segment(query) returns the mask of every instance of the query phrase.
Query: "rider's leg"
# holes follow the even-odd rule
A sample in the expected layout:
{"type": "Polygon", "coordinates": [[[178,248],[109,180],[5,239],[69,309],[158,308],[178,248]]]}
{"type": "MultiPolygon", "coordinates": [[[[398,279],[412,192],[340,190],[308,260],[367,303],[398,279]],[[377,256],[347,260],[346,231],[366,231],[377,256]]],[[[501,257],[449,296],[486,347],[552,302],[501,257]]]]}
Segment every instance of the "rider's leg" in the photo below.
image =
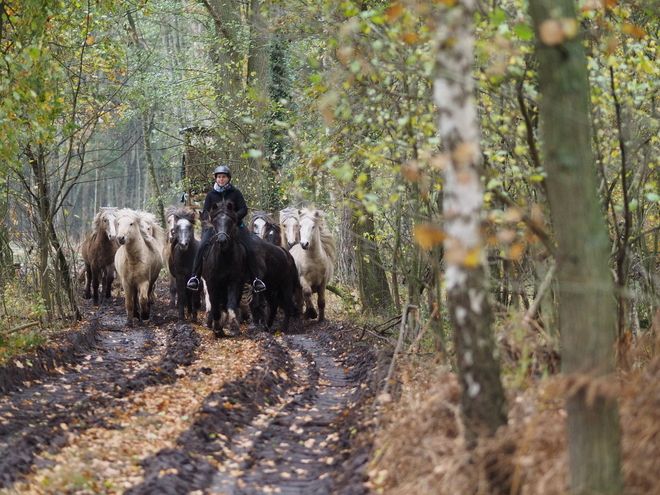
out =
{"type": "Polygon", "coordinates": [[[203,232],[193,264],[192,275],[187,284],[187,288],[196,291],[200,289],[200,282],[199,278],[201,275],[202,266],[205,255],[206,249],[214,232],[213,228],[207,228],[203,232]]]}

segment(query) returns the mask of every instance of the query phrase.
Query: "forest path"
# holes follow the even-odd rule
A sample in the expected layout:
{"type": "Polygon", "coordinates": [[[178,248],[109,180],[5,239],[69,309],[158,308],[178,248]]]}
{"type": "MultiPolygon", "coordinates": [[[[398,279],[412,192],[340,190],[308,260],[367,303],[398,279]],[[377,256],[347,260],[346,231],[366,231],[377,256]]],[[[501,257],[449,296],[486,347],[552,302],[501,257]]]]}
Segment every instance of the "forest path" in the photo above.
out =
{"type": "Polygon", "coordinates": [[[376,353],[366,345],[356,346],[352,355],[346,352],[358,330],[326,322],[294,321],[286,335],[276,336],[247,329],[241,338],[216,339],[206,327],[177,323],[175,311],[167,309],[164,296],[156,300],[152,321],[133,328],[124,328],[123,299],[117,298],[104,306],[85,308],[90,318],[80,329],[62,333],[51,347],[33,355],[19,357],[0,370],[0,482],[0,494],[101,493],[246,494],[269,493],[365,493],[360,477],[367,461],[363,452],[356,463],[351,444],[358,429],[362,406],[371,398],[369,380],[376,353]]]}
{"type": "Polygon", "coordinates": [[[264,411],[232,443],[230,459],[214,477],[209,492],[230,495],[276,492],[284,495],[323,494],[332,493],[331,474],[334,464],[338,463],[342,455],[338,443],[343,423],[343,413],[353,384],[347,379],[345,371],[314,338],[304,335],[293,335],[283,339],[294,361],[294,380],[298,385],[289,390],[289,399],[276,410],[264,411]]]}

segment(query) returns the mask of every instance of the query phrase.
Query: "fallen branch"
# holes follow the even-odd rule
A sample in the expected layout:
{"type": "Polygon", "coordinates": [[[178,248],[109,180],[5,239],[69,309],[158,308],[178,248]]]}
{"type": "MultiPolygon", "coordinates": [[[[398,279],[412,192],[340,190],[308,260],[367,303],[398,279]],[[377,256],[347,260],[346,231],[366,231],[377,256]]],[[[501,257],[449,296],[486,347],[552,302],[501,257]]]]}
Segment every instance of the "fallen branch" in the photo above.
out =
{"type": "Polygon", "coordinates": [[[7,332],[2,332],[6,335],[9,335],[20,331],[31,327],[37,326],[41,323],[39,322],[33,322],[25,324],[24,324],[14,328],[6,331],[7,332]]]}

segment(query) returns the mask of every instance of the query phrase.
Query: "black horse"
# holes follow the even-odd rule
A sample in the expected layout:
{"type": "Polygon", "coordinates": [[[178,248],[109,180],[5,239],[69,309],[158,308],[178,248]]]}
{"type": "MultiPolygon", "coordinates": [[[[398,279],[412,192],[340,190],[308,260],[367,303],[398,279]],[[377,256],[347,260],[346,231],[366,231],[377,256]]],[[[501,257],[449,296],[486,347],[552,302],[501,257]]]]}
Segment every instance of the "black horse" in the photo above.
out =
{"type": "Polygon", "coordinates": [[[259,300],[254,302],[252,308],[253,318],[257,324],[265,322],[270,331],[279,308],[283,309],[284,319],[281,325],[281,331],[287,331],[291,317],[301,310],[294,304],[294,297],[296,293],[302,291],[294,259],[286,249],[261,239],[254,235],[252,239],[255,253],[264,267],[264,276],[263,280],[266,286],[266,291],[257,295],[264,298],[268,308],[267,316],[259,310],[259,300]]]}
{"type": "Polygon", "coordinates": [[[186,308],[192,322],[197,322],[197,312],[201,306],[200,291],[192,291],[186,288],[186,282],[191,277],[193,261],[197,251],[199,242],[194,238],[194,229],[196,221],[196,214],[193,209],[169,207],[166,212],[166,217],[168,225],[168,241],[163,250],[163,256],[171,277],[170,283],[171,307],[173,307],[178,294],[178,317],[180,321],[184,321],[186,308]]]}
{"type": "Polygon", "coordinates": [[[277,246],[281,246],[281,227],[277,224],[267,224],[263,239],[268,242],[277,246]]]}
{"type": "Polygon", "coordinates": [[[247,249],[239,239],[237,218],[234,203],[230,201],[213,203],[209,216],[208,222],[205,221],[205,228],[212,228],[216,231],[213,238],[207,245],[202,270],[202,276],[205,282],[209,306],[207,310],[207,326],[212,329],[217,336],[224,336],[223,328],[228,327],[230,335],[239,335],[239,325],[237,317],[244,285],[248,280],[248,272],[246,263],[247,249]]]}

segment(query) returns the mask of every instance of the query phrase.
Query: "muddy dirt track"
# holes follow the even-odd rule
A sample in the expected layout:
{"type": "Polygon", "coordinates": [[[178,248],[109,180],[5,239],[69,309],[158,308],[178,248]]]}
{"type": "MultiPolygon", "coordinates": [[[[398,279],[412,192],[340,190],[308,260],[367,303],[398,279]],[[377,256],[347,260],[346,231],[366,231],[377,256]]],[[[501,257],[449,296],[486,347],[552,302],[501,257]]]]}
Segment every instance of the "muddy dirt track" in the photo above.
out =
{"type": "Polygon", "coordinates": [[[364,413],[383,374],[376,365],[377,350],[359,338],[362,331],[347,324],[294,320],[286,334],[271,335],[246,326],[239,338],[215,339],[206,327],[176,322],[176,310],[167,308],[164,297],[157,298],[150,323],[126,329],[122,297],[96,307],[85,306],[86,322],[79,328],[57,335],[50,346],[32,355],[18,358],[0,370],[0,493],[253,494],[359,494],[368,492],[362,482],[370,444],[356,439],[367,427],[364,413]]]}

